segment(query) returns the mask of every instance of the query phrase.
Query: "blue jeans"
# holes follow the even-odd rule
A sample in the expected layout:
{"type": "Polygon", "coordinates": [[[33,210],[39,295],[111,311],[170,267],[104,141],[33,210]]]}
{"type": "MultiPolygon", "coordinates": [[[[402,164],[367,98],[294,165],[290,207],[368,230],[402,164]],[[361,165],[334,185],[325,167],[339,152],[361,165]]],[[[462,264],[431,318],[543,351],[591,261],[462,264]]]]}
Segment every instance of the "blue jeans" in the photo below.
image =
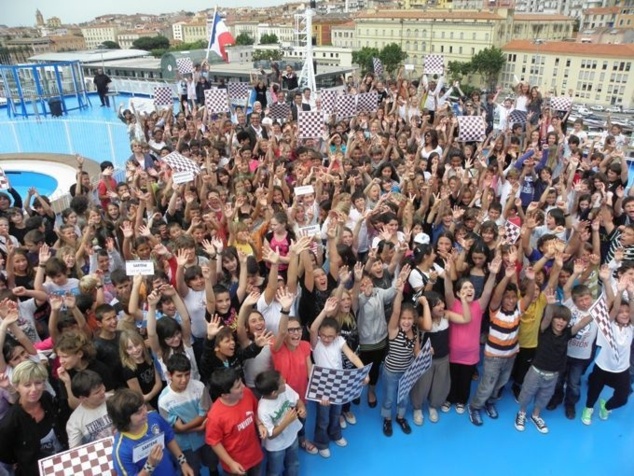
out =
{"type": "Polygon", "coordinates": [[[183,454],[185,455],[188,462],[195,474],[200,474],[200,471],[203,466],[208,467],[210,475],[218,475],[218,466],[219,460],[216,454],[209,445],[205,444],[196,450],[183,450],[183,454]]]}
{"type": "Polygon", "coordinates": [[[400,402],[396,402],[398,394],[398,386],[400,378],[403,376],[404,372],[391,372],[384,367],[383,370],[382,380],[383,390],[383,401],[381,409],[381,416],[385,419],[392,419],[392,408],[395,402],[397,405],[397,418],[401,419],[404,418],[409,400],[409,394],[400,402]]]}
{"type": "Polygon", "coordinates": [[[299,476],[299,441],[297,437],[292,445],[285,449],[278,451],[267,451],[267,461],[266,476],[299,476]]]}
{"type": "Polygon", "coordinates": [[[591,363],[591,359],[579,359],[571,357],[567,357],[565,372],[560,373],[553,399],[558,403],[563,401],[565,406],[574,407],[580,399],[581,383],[581,378],[591,363]],[[564,393],[564,384],[566,387],[564,393]]]}
{"type": "Polygon", "coordinates": [[[341,416],[341,405],[332,405],[324,406],[318,403],[316,403],[317,407],[315,425],[314,445],[320,450],[329,448],[329,442],[338,440],[342,438],[342,434],[339,419],[340,414],[341,416]]]}
{"type": "Polygon", "coordinates": [[[484,356],[483,371],[477,389],[476,394],[471,402],[471,406],[476,409],[482,409],[486,403],[493,403],[500,389],[505,386],[509,379],[514,365],[515,356],[509,357],[492,357],[484,356]]]}

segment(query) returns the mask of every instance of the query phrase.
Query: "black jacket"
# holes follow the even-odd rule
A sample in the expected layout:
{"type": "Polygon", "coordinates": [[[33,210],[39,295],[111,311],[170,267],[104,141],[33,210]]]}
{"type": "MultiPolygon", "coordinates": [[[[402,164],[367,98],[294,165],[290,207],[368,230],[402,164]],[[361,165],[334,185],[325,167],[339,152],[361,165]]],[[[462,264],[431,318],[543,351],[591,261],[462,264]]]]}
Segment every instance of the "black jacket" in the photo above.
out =
{"type": "Polygon", "coordinates": [[[261,352],[262,348],[253,343],[243,349],[236,343],[234,355],[226,361],[223,361],[216,356],[215,351],[215,340],[211,340],[206,338],[205,341],[199,369],[202,381],[207,382],[214,371],[226,368],[231,368],[236,369],[239,373],[241,378],[244,379],[243,370],[243,362],[248,359],[254,358],[261,352]]]}

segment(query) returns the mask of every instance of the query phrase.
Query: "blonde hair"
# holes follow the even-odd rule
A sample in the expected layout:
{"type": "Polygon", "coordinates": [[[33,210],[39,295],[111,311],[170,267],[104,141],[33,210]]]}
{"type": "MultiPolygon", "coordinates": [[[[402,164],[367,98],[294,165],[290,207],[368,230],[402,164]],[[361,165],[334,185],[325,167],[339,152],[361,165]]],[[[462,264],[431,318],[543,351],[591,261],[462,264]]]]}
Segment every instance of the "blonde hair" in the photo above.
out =
{"type": "Polygon", "coordinates": [[[127,354],[127,347],[129,342],[143,347],[143,359],[145,363],[150,364],[152,360],[142,336],[136,331],[125,330],[121,332],[119,343],[119,353],[121,362],[123,367],[136,371],[138,364],[127,354]]]}
{"type": "Polygon", "coordinates": [[[46,382],[48,378],[48,372],[46,368],[43,364],[35,362],[31,360],[27,360],[20,363],[14,368],[11,381],[14,387],[20,384],[27,384],[31,382],[46,382]]]}
{"type": "Polygon", "coordinates": [[[81,278],[79,282],[79,288],[82,294],[92,294],[96,289],[99,284],[99,280],[95,277],[91,275],[86,275],[81,278]]]}

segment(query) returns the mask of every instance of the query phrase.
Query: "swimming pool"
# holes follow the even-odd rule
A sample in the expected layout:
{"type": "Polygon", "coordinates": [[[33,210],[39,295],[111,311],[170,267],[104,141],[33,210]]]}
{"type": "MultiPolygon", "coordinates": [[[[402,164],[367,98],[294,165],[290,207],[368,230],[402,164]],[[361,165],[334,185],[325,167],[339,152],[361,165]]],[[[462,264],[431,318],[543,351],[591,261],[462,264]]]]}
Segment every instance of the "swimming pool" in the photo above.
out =
{"type": "Polygon", "coordinates": [[[35,187],[40,194],[40,195],[49,197],[53,195],[58,188],[58,181],[54,178],[43,173],[17,170],[5,170],[5,173],[12,187],[24,198],[27,194],[30,187],[35,187]]]}

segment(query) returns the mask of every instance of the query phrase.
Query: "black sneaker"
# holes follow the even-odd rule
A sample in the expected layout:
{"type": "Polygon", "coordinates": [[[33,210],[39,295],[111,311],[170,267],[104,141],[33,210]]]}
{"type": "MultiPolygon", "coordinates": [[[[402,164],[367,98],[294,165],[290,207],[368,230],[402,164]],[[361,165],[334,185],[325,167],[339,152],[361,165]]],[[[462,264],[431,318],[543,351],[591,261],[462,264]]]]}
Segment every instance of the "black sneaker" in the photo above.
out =
{"type": "Polygon", "coordinates": [[[410,434],[412,432],[411,428],[405,418],[397,418],[396,420],[397,424],[401,427],[402,431],[406,434],[410,434]]]}
{"type": "Polygon", "coordinates": [[[499,416],[496,406],[493,402],[489,403],[487,402],[484,407],[485,411],[490,418],[493,419],[497,419],[499,416]]]}
{"type": "Polygon", "coordinates": [[[559,405],[562,402],[556,399],[551,399],[546,407],[546,409],[551,411],[556,409],[559,405]]]}
{"type": "Polygon", "coordinates": [[[391,420],[385,419],[384,418],[383,427],[383,432],[385,436],[390,437],[393,435],[392,422],[391,420]]]}
{"type": "Polygon", "coordinates": [[[569,405],[565,406],[565,414],[566,418],[570,420],[574,420],[576,416],[575,406],[567,406],[569,405]]]}
{"type": "Polygon", "coordinates": [[[359,405],[361,400],[360,397],[358,398],[354,399],[353,398],[352,403],[355,405],[359,405]]]}
{"type": "Polygon", "coordinates": [[[467,407],[470,421],[475,425],[478,426],[482,426],[483,423],[480,409],[473,408],[470,404],[467,407]]]}

